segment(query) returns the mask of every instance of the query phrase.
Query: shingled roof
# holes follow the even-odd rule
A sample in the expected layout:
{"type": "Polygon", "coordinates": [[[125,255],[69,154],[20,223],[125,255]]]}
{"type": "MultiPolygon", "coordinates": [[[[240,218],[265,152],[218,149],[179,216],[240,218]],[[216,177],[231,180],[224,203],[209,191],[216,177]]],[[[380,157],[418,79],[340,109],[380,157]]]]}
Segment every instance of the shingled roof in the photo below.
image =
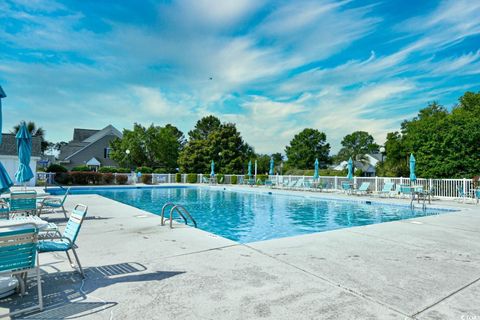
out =
{"type": "MultiPolygon", "coordinates": [[[[14,134],[7,134],[3,133],[2,136],[2,143],[0,146],[0,155],[18,156],[17,148],[16,139],[14,134]]],[[[42,153],[41,150],[41,138],[38,136],[33,136],[32,139],[32,157],[40,157],[42,153]]]]}

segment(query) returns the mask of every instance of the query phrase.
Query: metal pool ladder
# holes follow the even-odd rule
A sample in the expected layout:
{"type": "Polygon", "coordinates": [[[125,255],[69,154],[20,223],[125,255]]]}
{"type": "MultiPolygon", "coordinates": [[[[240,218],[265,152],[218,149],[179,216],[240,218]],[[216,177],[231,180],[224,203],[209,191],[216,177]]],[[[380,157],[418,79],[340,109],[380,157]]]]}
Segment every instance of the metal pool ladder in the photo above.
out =
{"type": "Polygon", "coordinates": [[[172,202],[166,202],[162,208],[161,215],[161,226],[165,225],[165,210],[169,207],[171,207],[170,211],[169,224],[170,228],[173,228],[173,216],[174,212],[177,212],[184,221],[187,226],[188,224],[187,218],[191,220],[195,228],[197,228],[197,224],[195,220],[189,212],[184,206],[176,204],[172,202]]]}

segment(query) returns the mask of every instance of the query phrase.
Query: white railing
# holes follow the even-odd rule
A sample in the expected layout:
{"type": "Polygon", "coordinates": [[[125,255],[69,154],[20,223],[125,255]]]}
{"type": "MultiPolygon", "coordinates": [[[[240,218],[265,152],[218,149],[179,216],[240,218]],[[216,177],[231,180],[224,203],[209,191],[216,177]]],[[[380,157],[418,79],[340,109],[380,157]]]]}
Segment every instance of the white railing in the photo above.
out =
{"type": "MultiPolygon", "coordinates": [[[[423,186],[424,190],[430,190],[435,197],[450,198],[458,198],[461,196],[459,191],[463,191],[466,196],[473,197],[475,189],[480,187],[480,185],[474,186],[472,179],[424,179],[420,178],[413,184],[423,186]]],[[[369,190],[373,192],[380,192],[387,181],[395,184],[397,191],[400,185],[409,185],[410,181],[408,177],[353,177],[353,184],[357,188],[364,182],[370,182],[369,190]]],[[[318,181],[322,188],[328,190],[342,190],[342,182],[352,182],[343,176],[320,176],[318,181]]],[[[268,177],[275,185],[288,185],[303,178],[306,181],[314,179],[310,176],[278,175],[268,177]]],[[[248,182],[244,175],[226,175],[221,175],[222,179],[217,177],[217,183],[226,184],[244,184],[248,182]]],[[[152,174],[152,184],[173,183],[177,183],[177,174],[152,174]]],[[[189,178],[190,174],[180,174],[179,183],[187,183],[192,182],[191,179],[198,183],[204,183],[209,181],[210,176],[207,174],[197,174],[195,179],[189,178]]],[[[55,184],[54,179],[56,173],[37,172],[37,179],[40,184],[44,185],[45,181],[51,185],[55,184]]],[[[134,174],[114,173],[114,182],[116,183],[118,175],[128,175],[127,184],[134,184],[142,181],[134,174]]]]}

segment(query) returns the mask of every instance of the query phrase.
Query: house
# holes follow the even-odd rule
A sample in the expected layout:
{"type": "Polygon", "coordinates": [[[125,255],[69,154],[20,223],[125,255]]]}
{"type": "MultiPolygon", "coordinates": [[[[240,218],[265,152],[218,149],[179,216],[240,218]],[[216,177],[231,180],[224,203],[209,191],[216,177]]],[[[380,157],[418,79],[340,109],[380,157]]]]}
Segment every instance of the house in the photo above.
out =
{"type": "Polygon", "coordinates": [[[122,138],[122,133],[111,125],[109,125],[101,130],[97,130],[74,128],[73,140],[61,148],[58,158],[60,164],[70,169],[74,167],[86,165],[95,170],[102,166],[117,166],[117,164],[114,160],[110,159],[110,142],[117,138],[122,138]]]}
{"type": "MultiPolygon", "coordinates": [[[[2,136],[2,143],[0,146],[0,160],[13,182],[17,184],[15,180],[15,173],[18,169],[19,163],[15,134],[7,134],[3,133],[2,136]]],[[[37,163],[41,158],[42,153],[41,150],[41,138],[38,136],[32,136],[32,152],[30,162],[30,167],[35,176],[26,184],[29,186],[35,186],[36,180],[36,173],[37,163]]]]}
{"type": "MultiPolygon", "coordinates": [[[[354,161],[354,165],[355,169],[359,169],[363,171],[363,176],[369,177],[376,176],[376,164],[384,160],[381,153],[377,153],[375,154],[367,154],[365,155],[366,159],[365,160],[367,161],[354,161]]],[[[334,165],[332,169],[337,170],[345,170],[347,167],[348,162],[343,160],[340,164],[336,165],[334,165]]]]}

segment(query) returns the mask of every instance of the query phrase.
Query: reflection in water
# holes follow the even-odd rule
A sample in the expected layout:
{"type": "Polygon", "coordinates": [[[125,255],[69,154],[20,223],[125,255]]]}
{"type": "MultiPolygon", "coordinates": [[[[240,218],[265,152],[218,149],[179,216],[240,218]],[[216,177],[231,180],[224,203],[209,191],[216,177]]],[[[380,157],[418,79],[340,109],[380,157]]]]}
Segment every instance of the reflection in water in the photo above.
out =
{"type": "Polygon", "coordinates": [[[250,242],[355,226],[365,225],[410,218],[419,216],[435,214],[435,211],[421,211],[413,210],[408,207],[385,205],[369,205],[364,203],[269,194],[264,193],[240,192],[234,192],[226,190],[212,190],[204,188],[189,188],[176,187],[172,188],[118,189],[89,190],[85,193],[96,193],[112,199],[160,215],[163,204],[167,202],[172,202],[183,205],[189,210],[197,222],[199,228],[239,242],[250,242]]]}

